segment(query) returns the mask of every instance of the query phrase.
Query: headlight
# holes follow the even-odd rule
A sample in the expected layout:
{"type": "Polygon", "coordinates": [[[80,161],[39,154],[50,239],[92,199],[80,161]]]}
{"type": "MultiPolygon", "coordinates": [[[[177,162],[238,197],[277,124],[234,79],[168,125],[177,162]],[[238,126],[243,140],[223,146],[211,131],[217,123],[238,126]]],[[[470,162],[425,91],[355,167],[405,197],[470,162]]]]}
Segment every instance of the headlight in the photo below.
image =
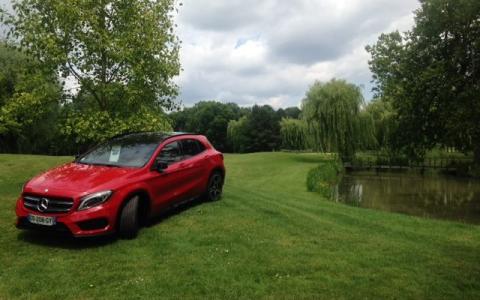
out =
{"type": "Polygon", "coordinates": [[[80,205],[77,210],[84,210],[97,206],[106,202],[113,192],[109,190],[105,191],[104,191],[91,194],[83,197],[80,201],[80,205]]]}

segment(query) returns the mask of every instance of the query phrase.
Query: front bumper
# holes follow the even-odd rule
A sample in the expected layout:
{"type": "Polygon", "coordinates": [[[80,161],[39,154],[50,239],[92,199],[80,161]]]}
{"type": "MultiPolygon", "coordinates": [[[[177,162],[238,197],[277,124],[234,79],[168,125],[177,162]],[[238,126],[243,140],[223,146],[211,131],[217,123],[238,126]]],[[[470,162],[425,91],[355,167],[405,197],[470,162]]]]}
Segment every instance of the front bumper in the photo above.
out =
{"type": "Polygon", "coordinates": [[[20,229],[29,229],[45,231],[50,231],[69,234],[78,237],[83,237],[103,235],[109,234],[115,231],[116,214],[117,210],[111,198],[109,201],[102,205],[81,211],[77,211],[75,206],[70,212],[63,214],[47,214],[25,208],[23,204],[23,199],[21,198],[17,200],[16,211],[17,218],[16,223],[16,227],[20,229]],[[47,226],[30,223],[28,219],[29,214],[51,217],[55,217],[57,223],[53,226],[47,226]]]}

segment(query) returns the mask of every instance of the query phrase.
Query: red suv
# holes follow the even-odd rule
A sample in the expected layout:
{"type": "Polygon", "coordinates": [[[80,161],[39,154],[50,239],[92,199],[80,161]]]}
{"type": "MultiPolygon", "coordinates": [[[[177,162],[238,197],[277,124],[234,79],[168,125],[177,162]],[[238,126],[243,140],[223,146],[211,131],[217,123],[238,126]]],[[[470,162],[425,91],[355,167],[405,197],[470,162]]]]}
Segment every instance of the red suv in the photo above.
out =
{"type": "Polygon", "coordinates": [[[136,133],[120,136],[100,145],[73,161],[48,171],[32,179],[25,184],[16,205],[17,227],[29,229],[44,229],[68,232],[77,237],[91,236],[117,232],[124,238],[133,238],[137,235],[140,225],[151,217],[167,209],[201,196],[210,201],[218,200],[221,196],[225,175],[223,154],[214,149],[205,136],[179,133],[136,133]]]}

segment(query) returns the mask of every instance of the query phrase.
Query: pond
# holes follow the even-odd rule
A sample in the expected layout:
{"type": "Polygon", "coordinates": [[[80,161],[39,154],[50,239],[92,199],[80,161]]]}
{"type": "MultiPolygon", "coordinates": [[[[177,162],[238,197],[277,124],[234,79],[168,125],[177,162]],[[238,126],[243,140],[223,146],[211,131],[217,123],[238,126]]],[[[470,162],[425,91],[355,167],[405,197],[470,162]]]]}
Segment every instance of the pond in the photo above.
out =
{"type": "Polygon", "coordinates": [[[355,206],[431,218],[445,219],[476,224],[480,224],[480,181],[471,179],[433,175],[423,175],[414,173],[366,172],[354,172],[345,174],[339,184],[334,188],[333,197],[336,201],[355,206]]]}

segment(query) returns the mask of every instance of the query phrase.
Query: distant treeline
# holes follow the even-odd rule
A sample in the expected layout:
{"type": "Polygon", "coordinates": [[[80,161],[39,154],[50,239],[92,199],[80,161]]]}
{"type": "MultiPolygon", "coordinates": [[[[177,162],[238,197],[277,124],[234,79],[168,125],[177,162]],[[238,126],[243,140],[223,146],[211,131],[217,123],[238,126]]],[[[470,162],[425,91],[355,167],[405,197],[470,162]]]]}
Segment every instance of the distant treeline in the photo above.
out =
{"type": "Polygon", "coordinates": [[[480,0],[422,0],[420,8],[415,11],[415,25],[406,33],[394,32],[381,35],[376,43],[365,47],[371,57],[369,64],[373,75],[374,99],[366,104],[358,86],[342,80],[333,79],[327,82],[315,82],[306,93],[300,107],[275,110],[267,105],[244,108],[232,103],[201,102],[190,108],[169,114],[164,112],[178,110],[178,87],[173,80],[181,71],[179,59],[180,43],[175,35],[173,13],[175,1],[139,1],[135,7],[118,5],[114,14],[106,14],[104,4],[95,1],[87,5],[80,1],[67,6],[61,1],[28,0],[14,6],[15,14],[0,13],[0,21],[10,28],[9,40],[0,45],[0,152],[58,154],[74,154],[115,135],[133,131],[187,131],[205,134],[219,150],[227,152],[250,152],[286,149],[337,152],[343,161],[351,160],[358,151],[373,150],[389,156],[401,156],[419,160],[433,148],[454,148],[473,156],[476,169],[480,172],[480,0]],[[72,89],[64,84],[73,78],[79,84],[72,89]],[[156,12],[146,21],[143,13],[147,12],[156,12]],[[111,26],[105,27],[104,17],[108,18],[111,26]]]}
{"type": "Polygon", "coordinates": [[[280,121],[285,118],[294,119],[300,118],[300,109],[296,107],[275,110],[269,105],[246,107],[240,107],[234,103],[222,103],[214,101],[202,101],[189,108],[186,108],[181,111],[172,113],[168,116],[172,119],[174,130],[179,131],[205,134],[216,148],[225,152],[248,152],[271,151],[282,149],[282,141],[280,129],[280,121]]]}
{"type": "Polygon", "coordinates": [[[334,79],[326,83],[316,82],[311,86],[301,104],[301,108],[294,107],[275,109],[268,105],[248,107],[240,107],[236,104],[211,101],[200,102],[191,107],[169,115],[173,122],[173,126],[176,131],[183,131],[205,134],[217,149],[226,152],[236,152],[240,153],[266,151],[291,150],[303,150],[327,152],[338,152],[343,160],[350,160],[357,150],[378,150],[390,147],[390,140],[394,125],[391,109],[383,102],[377,100],[365,104],[360,88],[343,80],[334,79]]]}

